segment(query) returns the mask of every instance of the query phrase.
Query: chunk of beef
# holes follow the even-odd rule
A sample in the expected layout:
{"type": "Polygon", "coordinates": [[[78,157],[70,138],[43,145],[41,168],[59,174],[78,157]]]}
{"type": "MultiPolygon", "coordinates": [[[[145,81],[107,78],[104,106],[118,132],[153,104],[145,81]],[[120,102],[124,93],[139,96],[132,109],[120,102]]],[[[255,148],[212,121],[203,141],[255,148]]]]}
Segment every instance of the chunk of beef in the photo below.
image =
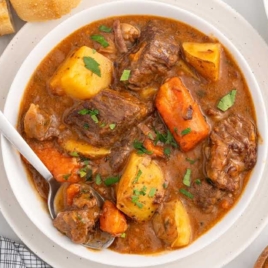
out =
{"type": "Polygon", "coordinates": [[[75,196],[72,205],[68,206],[65,211],[60,212],[57,216],[53,221],[53,225],[61,232],[68,236],[73,242],[78,243],[84,243],[88,241],[94,230],[96,223],[99,218],[100,211],[96,197],[93,195],[89,186],[85,184],[80,184],[80,191],[75,196]]]}
{"type": "Polygon", "coordinates": [[[89,100],[83,102],[77,107],[70,111],[65,118],[66,123],[73,126],[78,132],[83,134],[89,139],[89,143],[96,146],[110,147],[116,142],[121,140],[123,136],[126,136],[128,131],[135,125],[141,121],[151,112],[151,108],[147,106],[132,95],[126,92],[118,92],[106,89],[102,91],[94,97],[89,100]],[[83,115],[80,111],[85,109],[98,111],[97,117],[97,121],[92,119],[92,115],[88,114],[83,115]]]}
{"type": "Polygon", "coordinates": [[[207,159],[206,166],[206,171],[207,175],[214,183],[218,187],[233,192],[239,189],[245,171],[251,170],[255,166],[257,155],[257,139],[255,126],[253,122],[239,115],[233,115],[223,120],[214,127],[210,137],[210,144],[205,150],[207,159]]]}
{"type": "Polygon", "coordinates": [[[59,123],[55,115],[47,113],[47,112],[40,109],[39,105],[31,104],[28,110],[25,115],[24,120],[24,130],[28,138],[34,138],[41,141],[46,140],[59,135],[59,131],[58,129],[59,123]]]}
{"type": "Polygon", "coordinates": [[[199,184],[193,183],[189,191],[193,194],[193,200],[196,206],[203,210],[204,212],[208,213],[212,212],[215,207],[222,198],[226,193],[225,192],[210,184],[204,180],[199,184]]]}
{"type": "Polygon", "coordinates": [[[128,86],[130,89],[137,90],[147,86],[161,76],[165,75],[170,68],[175,65],[179,56],[180,46],[179,42],[175,40],[172,28],[163,26],[159,21],[150,21],[141,32],[141,36],[138,44],[131,49],[127,56],[122,57],[115,65],[118,66],[117,75],[119,79],[124,69],[131,70],[129,79],[128,80],[128,86]]]}
{"type": "Polygon", "coordinates": [[[123,36],[120,25],[120,21],[119,20],[115,20],[113,24],[113,29],[115,37],[115,43],[117,48],[120,53],[126,53],[128,50],[124,39],[123,36]]]}

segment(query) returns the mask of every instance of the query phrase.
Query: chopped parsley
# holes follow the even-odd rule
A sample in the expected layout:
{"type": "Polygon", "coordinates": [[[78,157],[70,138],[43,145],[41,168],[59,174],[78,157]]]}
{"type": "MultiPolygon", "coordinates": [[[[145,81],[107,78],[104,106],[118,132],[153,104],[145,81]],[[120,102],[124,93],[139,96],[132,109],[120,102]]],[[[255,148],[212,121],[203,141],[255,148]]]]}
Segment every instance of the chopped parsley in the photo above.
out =
{"type": "Polygon", "coordinates": [[[139,169],[137,174],[132,183],[133,183],[133,184],[138,182],[139,179],[142,174],[142,171],[139,169]]]}
{"type": "Polygon", "coordinates": [[[154,141],[155,145],[159,142],[161,142],[165,144],[171,145],[172,147],[177,148],[178,146],[172,135],[170,131],[168,129],[167,133],[161,133],[156,130],[155,129],[156,137],[154,141]]]}
{"type": "Polygon", "coordinates": [[[155,194],[157,190],[157,189],[153,187],[153,188],[150,189],[148,196],[152,198],[152,196],[153,198],[155,194]]]}
{"type": "Polygon", "coordinates": [[[148,136],[150,139],[151,140],[153,141],[154,139],[152,133],[149,133],[148,136]]]}
{"type": "Polygon", "coordinates": [[[222,98],[221,99],[216,107],[222,111],[226,111],[227,110],[234,105],[236,97],[237,90],[235,89],[232,90],[226,95],[222,98]]]}
{"type": "Polygon", "coordinates": [[[148,155],[152,154],[152,151],[147,150],[144,146],[142,142],[136,140],[133,142],[133,146],[137,151],[137,153],[141,155],[142,154],[150,154],[148,155]]]}
{"type": "Polygon", "coordinates": [[[166,182],[163,183],[163,188],[166,189],[167,189],[168,185],[168,183],[166,182]]]}
{"type": "Polygon", "coordinates": [[[199,185],[201,184],[201,180],[200,179],[196,179],[195,182],[198,186],[199,185]]]}
{"type": "Polygon", "coordinates": [[[89,129],[89,124],[87,123],[86,122],[83,126],[83,128],[88,129],[89,129]]]}
{"type": "MultiPolygon", "coordinates": [[[[79,111],[78,110],[78,114],[83,115],[90,115],[91,119],[96,123],[100,122],[99,121],[97,117],[97,116],[99,113],[100,112],[96,109],[91,109],[93,110],[87,109],[83,109],[79,111]]],[[[85,129],[85,125],[86,125],[85,123],[84,127],[85,129]]],[[[89,127],[88,125],[87,129],[89,127]]]]}
{"type": "Polygon", "coordinates": [[[166,156],[170,156],[171,152],[171,149],[169,147],[165,147],[167,148],[164,148],[164,153],[166,156]]]}
{"type": "Polygon", "coordinates": [[[109,125],[109,126],[111,130],[115,129],[116,125],[117,124],[113,123],[109,125]]]}
{"type": "Polygon", "coordinates": [[[194,159],[186,158],[186,161],[190,163],[191,165],[194,164],[197,160],[198,162],[198,159],[194,159]]]}
{"type": "Polygon", "coordinates": [[[95,182],[98,186],[99,185],[103,182],[102,181],[100,174],[97,174],[95,178],[95,182]]]}
{"type": "Polygon", "coordinates": [[[193,197],[193,194],[182,188],[178,191],[181,193],[191,199],[193,199],[194,195],[193,197]]]}
{"type": "Polygon", "coordinates": [[[105,48],[109,46],[109,44],[105,38],[104,36],[100,35],[93,35],[89,38],[91,38],[91,40],[95,41],[101,45],[105,48]]]}
{"type": "Polygon", "coordinates": [[[100,78],[101,76],[101,71],[99,66],[101,65],[96,61],[96,60],[91,57],[83,57],[83,62],[84,60],[85,67],[93,73],[99,76],[100,78]]]}
{"type": "Polygon", "coordinates": [[[186,171],[186,172],[183,178],[183,184],[189,187],[190,187],[191,183],[191,169],[187,168],[186,171]]]}
{"type": "Polygon", "coordinates": [[[66,180],[67,181],[71,175],[72,174],[66,174],[64,175],[63,176],[64,180],[66,180]]]}
{"type": "Polygon", "coordinates": [[[108,33],[112,32],[112,28],[108,27],[104,25],[100,25],[99,28],[100,31],[103,32],[108,33]]]}
{"type": "Polygon", "coordinates": [[[114,184],[118,182],[119,182],[120,178],[119,176],[114,176],[116,177],[108,177],[108,178],[104,180],[104,184],[107,186],[113,185],[114,184]]]}
{"type": "Polygon", "coordinates": [[[183,136],[189,134],[191,132],[191,128],[187,128],[183,130],[182,129],[181,134],[183,136]]]}
{"type": "Polygon", "coordinates": [[[72,156],[75,157],[79,157],[79,154],[75,151],[69,153],[71,157],[72,156]]]}
{"type": "Polygon", "coordinates": [[[126,233],[122,233],[120,236],[121,238],[125,238],[126,237],[126,233]]]}
{"type": "Polygon", "coordinates": [[[81,178],[85,178],[86,181],[88,181],[92,180],[92,171],[90,167],[86,166],[87,167],[84,167],[78,170],[78,173],[81,178]]]}
{"type": "Polygon", "coordinates": [[[129,78],[131,70],[127,70],[125,69],[122,74],[120,78],[120,81],[127,81],[129,78]]]}

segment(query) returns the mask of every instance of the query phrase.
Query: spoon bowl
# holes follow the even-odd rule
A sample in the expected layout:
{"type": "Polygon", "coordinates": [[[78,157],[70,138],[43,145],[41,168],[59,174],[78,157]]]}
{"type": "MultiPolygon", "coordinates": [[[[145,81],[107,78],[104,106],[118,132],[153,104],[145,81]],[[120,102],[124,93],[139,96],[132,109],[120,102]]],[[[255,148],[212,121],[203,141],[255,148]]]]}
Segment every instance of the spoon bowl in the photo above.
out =
{"type": "MultiPolygon", "coordinates": [[[[57,217],[57,209],[54,202],[58,192],[60,193],[61,183],[57,182],[51,173],[34,152],[18,132],[5,117],[3,113],[0,110],[0,131],[9,141],[29,162],[40,174],[47,182],[49,186],[49,191],[47,200],[47,204],[50,215],[53,220],[57,217]]],[[[83,246],[94,249],[101,249],[109,247],[114,241],[114,237],[106,232],[103,232],[98,228],[100,231],[97,236],[92,235],[87,242],[83,244],[83,246]]],[[[99,207],[103,207],[102,206],[105,200],[100,194],[91,187],[90,188],[91,192],[97,200],[99,207]]]]}

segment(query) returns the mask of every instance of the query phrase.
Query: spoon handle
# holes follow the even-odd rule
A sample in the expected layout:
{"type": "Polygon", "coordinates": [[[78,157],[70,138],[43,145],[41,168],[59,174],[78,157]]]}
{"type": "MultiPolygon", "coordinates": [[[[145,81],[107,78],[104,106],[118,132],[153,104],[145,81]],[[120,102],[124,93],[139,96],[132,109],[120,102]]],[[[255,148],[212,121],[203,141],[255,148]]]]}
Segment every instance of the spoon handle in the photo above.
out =
{"type": "Polygon", "coordinates": [[[31,148],[17,131],[11,124],[0,110],[0,131],[16,148],[31,164],[40,174],[40,175],[48,181],[52,178],[52,174],[50,172],[46,167],[41,161],[31,148]]]}

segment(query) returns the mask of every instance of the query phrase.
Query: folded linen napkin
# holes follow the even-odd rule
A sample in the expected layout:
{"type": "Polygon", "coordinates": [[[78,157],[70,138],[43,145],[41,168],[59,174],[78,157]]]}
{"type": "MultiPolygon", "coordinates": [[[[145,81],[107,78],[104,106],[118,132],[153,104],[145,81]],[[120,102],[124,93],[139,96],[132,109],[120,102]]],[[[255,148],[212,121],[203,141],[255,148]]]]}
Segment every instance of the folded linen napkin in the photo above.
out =
{"type": "Polygon", "coordinates": [[[41,260],[34,254],[30,251],[29,251],[27,247],[22,244],[17,243],[9,239],[0,236],[0,268],[51,268],[51,266],[50,266],[41,260]]]}

